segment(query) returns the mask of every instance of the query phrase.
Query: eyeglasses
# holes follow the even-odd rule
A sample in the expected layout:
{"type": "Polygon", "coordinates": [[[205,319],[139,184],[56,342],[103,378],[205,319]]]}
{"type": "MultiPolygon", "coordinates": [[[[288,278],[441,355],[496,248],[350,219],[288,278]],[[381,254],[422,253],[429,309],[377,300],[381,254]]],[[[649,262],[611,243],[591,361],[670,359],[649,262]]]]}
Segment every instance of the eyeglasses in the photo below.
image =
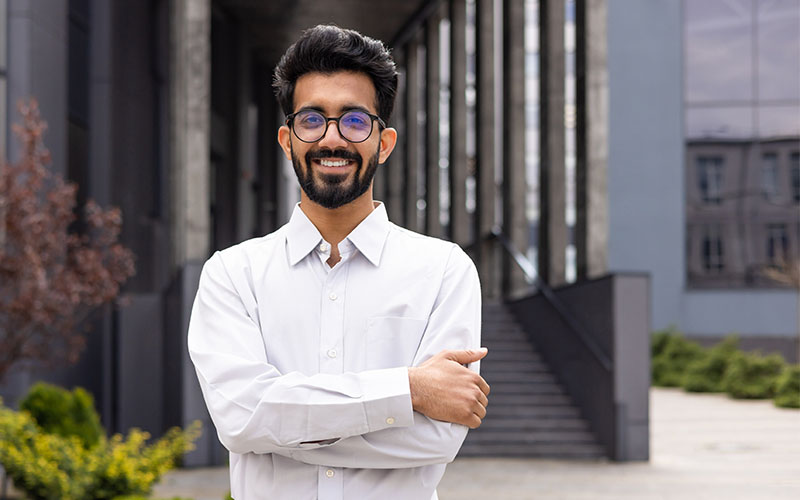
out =
{"type": "Polygon", "coordinates": [[[338,117],[327,117],[318,111],[306,109],[288,115],[286,122],[293,130],[296,137],[302,142],[311,143],[321,140],[327,132],[328,126],[331,120],[336,121],[339,135],[350,143],[361,143],[368,139],[372,132],[373,122],[377,120],[381,129],[387,126],[380,117],[360,110],[349,111],[338,117]]]}

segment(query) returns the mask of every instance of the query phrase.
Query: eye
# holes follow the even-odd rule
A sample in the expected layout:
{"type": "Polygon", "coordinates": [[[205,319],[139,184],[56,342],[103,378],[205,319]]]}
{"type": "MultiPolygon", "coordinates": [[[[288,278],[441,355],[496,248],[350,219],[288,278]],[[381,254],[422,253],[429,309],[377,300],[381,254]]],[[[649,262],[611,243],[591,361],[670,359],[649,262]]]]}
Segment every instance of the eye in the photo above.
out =
{"type": "Polygon", "coordinates": [[[365,113],[356,111],[354,112],[349,112],[342,116],[341,121],[344,127],[355,129],[365,129],[371,127],[371,118],[365,113]]]}
{"type": "Polygon", "coordinates": [[[324,117],[320,114],[316,112],[302,112],[297,115],[295,119],[298,126],[305,128],[313,128],[321,126],[324,124],[324,117]]]}

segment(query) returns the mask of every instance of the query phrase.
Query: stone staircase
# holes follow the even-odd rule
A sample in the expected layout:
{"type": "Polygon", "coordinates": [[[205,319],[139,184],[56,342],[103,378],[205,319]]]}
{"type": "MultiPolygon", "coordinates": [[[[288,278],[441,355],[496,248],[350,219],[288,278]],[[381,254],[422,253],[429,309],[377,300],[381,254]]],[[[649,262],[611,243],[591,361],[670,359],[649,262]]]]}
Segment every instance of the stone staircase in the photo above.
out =
{"type": "Polygon", "coordinates": [[[490,400],[487,415],[480,428],[470,431],[460,452],[460,457],[477,456],[595,459],[604,457],[604,449],[599,446],[578,409],[564,391],[512,315],[499,303],[484,304],[483,317],[482,344],[489,348],[489,355],[481,363],[481,372],[491,387],[490,400]]]}

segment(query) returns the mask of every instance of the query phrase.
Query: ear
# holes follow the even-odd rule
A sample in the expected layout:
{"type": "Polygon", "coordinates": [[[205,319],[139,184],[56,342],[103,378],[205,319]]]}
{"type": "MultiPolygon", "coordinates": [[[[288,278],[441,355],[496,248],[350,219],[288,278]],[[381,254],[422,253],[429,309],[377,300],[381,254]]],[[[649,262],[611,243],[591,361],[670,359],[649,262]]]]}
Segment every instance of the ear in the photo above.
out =
{"type": "Polygon", "coordinates": [[[288,161],[292,161],[291,150],[291,132],[288,126],[284,125],[279,128],[278,133],[278,141],[288,161]]]}
{"type": "Polygon", "coordinates": [[[397,138],[397,131],[393,128],[387,128],[382,131],[380,138],[379,163],[382,164],[388,159],[396,144],[397,138]]]}

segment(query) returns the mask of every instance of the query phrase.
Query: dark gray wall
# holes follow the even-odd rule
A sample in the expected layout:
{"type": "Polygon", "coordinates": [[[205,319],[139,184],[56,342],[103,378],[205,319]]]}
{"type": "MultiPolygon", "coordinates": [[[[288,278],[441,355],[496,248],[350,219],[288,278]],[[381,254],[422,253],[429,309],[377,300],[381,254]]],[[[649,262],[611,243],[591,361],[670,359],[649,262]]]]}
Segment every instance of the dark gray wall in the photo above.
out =
{"type": "Polygon", "coordinates": [[[649,456],[649,391],[650,379],[649,278],[645,275],[628,274],[608,276],[559,288],[555,292],[569,314],[591,338],[603,355],[611,361],[611,368],[607,369],[543,295],[538,294],[511,302],[509,308],[523,325],[534,343],[588,420],[600,443],[613,460],[647,460],[649,456]]]}

